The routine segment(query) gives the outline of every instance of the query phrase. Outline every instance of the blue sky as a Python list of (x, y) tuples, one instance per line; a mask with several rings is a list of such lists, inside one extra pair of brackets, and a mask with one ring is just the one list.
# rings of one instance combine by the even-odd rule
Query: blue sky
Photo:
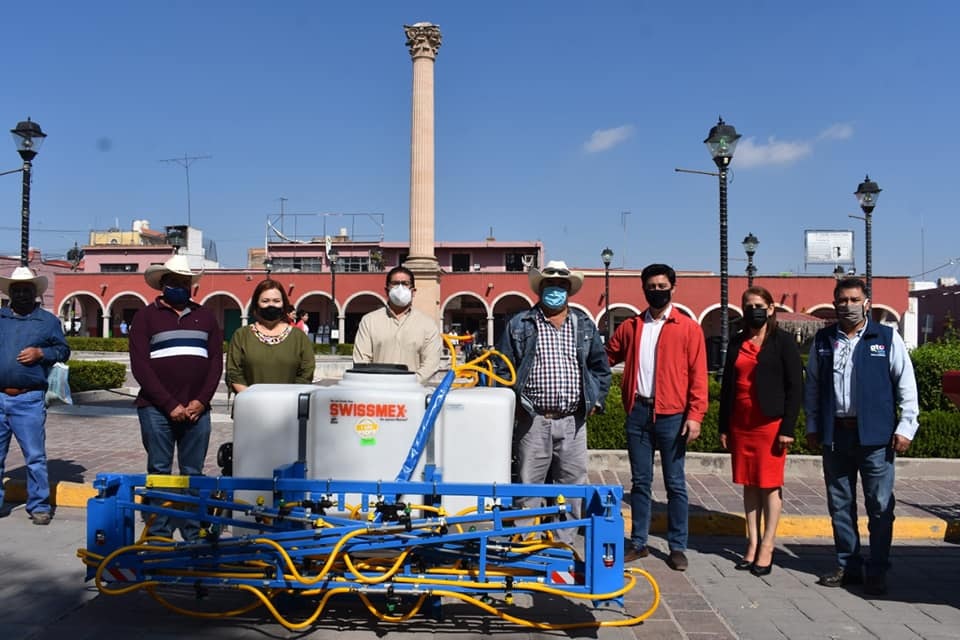
[[(863, 270), (863, 226), (853, 191), (867, 172), (884, 190), (873, 216), (874, 275), (915, 275), (959, 257), (954, 127), (960, 104), (955, 34), (960, 8), (955, 2), (572, 2), (553, 0), (498, 2), (48, 2), (32, 2), (30, 28), (5, 29), (2, 47), (5, 61), (0, 120), (8, 129), (29, 115), (50, 135), (34, 164), (32, 244), (56, 258), (91, 230), (146, 217), (155, 228), (187, 222), (184, 169), (161, 159), (210, 154), (190, 167), (192, 222), (216, 242), (222, 264), (244, 265), (247, 247), (262, 246), (266, 219), (277, 212), (284, 196), (288, 213), (383, 213), (387, 241), (408, 239), (411, 63), (401, 25), (426, 20), (440, 25), (444, 39), (436, 65), (437, 240), (482, 241), (491, 231), (498, 240), (543, 240), (547, 257), (582, 267), (599, 267), (603, 246), (613, 248), (615, 268), (665, 260), (680, 269), (719, 271), (717, 180), (707, 176), (674, 173), (674, 168), (715, 169), (702, 141), (720, 114), (744, 135), (732, 165), (729, 193), (730, 272), (741, 273), (746, 265), (739, 241), (750, 231), (761, 240), (755, 260), (761, 273), (803, 272), (804, 229), (853, 229), (857, 267)], [(15, 175), (0, 177), (1, 254), (18, 254), (20, 181)], [(0, 170), (20, 165), (10, 142)], [(958, 274), (952, 264), (927, 277)], [(830, 273), (830, 266), (811, 266), (807, 273)]]

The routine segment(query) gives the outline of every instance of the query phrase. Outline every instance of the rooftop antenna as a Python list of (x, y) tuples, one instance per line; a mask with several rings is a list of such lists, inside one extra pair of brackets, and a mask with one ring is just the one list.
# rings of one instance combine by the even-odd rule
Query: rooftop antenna
[(195, 156), (189, 156), (185, 153), (182, 158), (163, 159), (159, 162), (174, 163), (184, 167), (186, 175), (187, 199), (187, 226), (192, 228), (191, 217), (190, 177), (190, 165), (197, 160), (208, 159), (213, 157), (209, 155)]

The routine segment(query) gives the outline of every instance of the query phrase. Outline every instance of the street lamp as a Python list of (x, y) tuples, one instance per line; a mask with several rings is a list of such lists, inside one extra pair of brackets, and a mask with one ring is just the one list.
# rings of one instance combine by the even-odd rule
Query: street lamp
[(877, 200), (882, 189), (866, 175), (864, 181), (859, 184), (855, 195), (864, 213), (865, 231), (866, 276), (867, 296), (872, 297), (872, 213), (876, 205)]
[(35, 157), (46, 136), (38, 124), (28, 119), (20, 122), (11, 132), (18, 151), (23, 160), (22, 175), (21, 241), (21, 254), (20, 258), (21, 266), (28, 266), (29, 258), (29, 228), (30, 206), (30, 189), (32, 165), (32, 161)]
[(606, 341), (608, 342), (612, 334), (612, 324), (610, 316), (609, 300), (610, 296), (609, 285), (609, 277), (610, 265), (614, 256), (614, 252), (607, 247), (601, 252), (601, 256), (605, 270), (605, 292), (604, 296), (605, 308), (606, 332)]
[(266, 272), (268, 279), (273, 269), (274, 264), (272, 259), (269, 255), (264, 258), (263, 263), (264, 268)]
[(330, 343), (332, 347), (335, 339), (339, 340), (338, 329), (336, 301), (336, 267), (339, 256), (338, 252), (335, 248), (331, 248), (327, 253), (327, 258), (330, 264), (331, 276), (331, 302), (330, 321), (329, 325), (330, 329)]
[(732, 159), (737, 142), (741, 136), (732, 125), (727, 125), (722, 118), (718, 118), (718, 123), (710, 129), (708, 137), (704, 140), (719, 171), (720, 252), (721, 300), (721, 343), (719, 369), (721, 379), (729, 340), (728, 295), (729, 282), (728, 277), (727, 180), (727, 170)]
[(760, 240), (750, 232), (744, 239), (742, 243), (743, 248), (747, 256), (748, 264), (746, 270), (748, 281), (748, 288), (753, 286), (753, 281), (757, 270), (753, 262), (753, 259)]

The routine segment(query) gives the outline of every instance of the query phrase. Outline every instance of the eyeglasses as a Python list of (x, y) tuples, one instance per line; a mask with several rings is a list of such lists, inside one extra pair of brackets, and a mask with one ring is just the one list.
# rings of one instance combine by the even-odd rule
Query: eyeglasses
[(411, 281), (392, 281), (388, 283), (388, 287), (402, 286), (406, 288), (412, 288), (413, 284)]
[(542, 270), (541, 273), (544, 276), (552, 276), (567, 277), (570, 275), (570, 271), (567, 269), (549, 268), (549, 267)]

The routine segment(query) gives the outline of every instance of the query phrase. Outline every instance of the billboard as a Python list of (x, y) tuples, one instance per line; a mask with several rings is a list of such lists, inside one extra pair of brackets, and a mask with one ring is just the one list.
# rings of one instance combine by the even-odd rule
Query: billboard
[(850, 230), (804, 230), (805, 264), (854, 265), (854, 232)]

